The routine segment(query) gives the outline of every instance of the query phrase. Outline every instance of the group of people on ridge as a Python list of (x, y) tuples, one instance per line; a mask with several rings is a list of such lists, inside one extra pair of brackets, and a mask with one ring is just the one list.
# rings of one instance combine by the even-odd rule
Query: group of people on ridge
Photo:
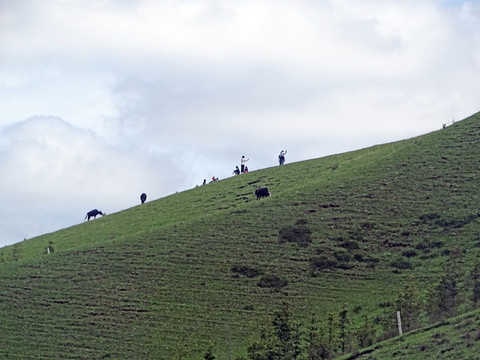
[[(234, 175), (238, 175), (242, 173), (247, 173), (248, 171), (248, 166), (247, 168), (246, 163), (249, 159), (247, 158), (243, 155), (241, 158), (241, 165), (240, 170), (238, 166), (237, 165), (233, 173)], [(286, 150), (281, 150), (281, 151), (278, 157), (279, 165), (283, 165), (285, 162), (285, 156), (287, 152)]]
[(249, 159), (244, 156), (242, 156), (241, 159), (241, 170), (237, 165), (236, 168), (233, 172), (234, 175), (238, 175), (241, 173), (246, 173), (248, 172), (248, 168), (246, 165), (246, 163)]

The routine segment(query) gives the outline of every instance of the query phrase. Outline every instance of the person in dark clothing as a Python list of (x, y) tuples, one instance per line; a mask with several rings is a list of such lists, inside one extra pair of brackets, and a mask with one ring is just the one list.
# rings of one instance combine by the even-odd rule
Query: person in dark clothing
[(285, 156), (287, 152), (286, 150), (281, 150), (281, 151), (278, 157), (279, 163), (279, 165), (283, 165), (285, 162)]

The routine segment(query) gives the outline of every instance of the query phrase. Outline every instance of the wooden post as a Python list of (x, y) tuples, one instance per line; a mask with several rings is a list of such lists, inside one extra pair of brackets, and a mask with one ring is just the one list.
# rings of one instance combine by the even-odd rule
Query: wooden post
[(403, 334), (401, 320), (401, 316), (400, 311), (397, 311), (397, 319), (399, 335), (402, 335)]

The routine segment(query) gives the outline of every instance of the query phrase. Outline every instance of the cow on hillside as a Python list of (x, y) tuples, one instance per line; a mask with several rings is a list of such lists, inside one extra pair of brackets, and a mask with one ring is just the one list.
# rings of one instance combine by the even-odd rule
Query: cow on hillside
[(97, 215), (101, 215), (103, 216), (106, 214), (96, 209), (93, 210), (89, 211), (84, 219), (84, 220), (88, 218), (87, 222), (88, 221), (89, 221), (92, 216), (95, 220)]
[(255, 190), (255, 195), (257, 196), (257, 200), (264, 197), (269, 197), (271, 194), (267, 187), (263, 187), (265, 188), (259, 188)]
[(144, 193), (142, 193), (140, 197), (141, 203), (142, 204), (144, 204), (147, 198), (147, 195)]

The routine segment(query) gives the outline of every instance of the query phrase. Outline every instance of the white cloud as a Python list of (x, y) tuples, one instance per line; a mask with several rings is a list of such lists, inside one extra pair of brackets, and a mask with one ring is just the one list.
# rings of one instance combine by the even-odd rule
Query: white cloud
[[(143, 192), (147, 192), (149, 199), (155, 199), (169, 192), (174, 192), (178, 188), (169, 184), (170, 180), (178, 186), (184, 186), (182, 174), (163, 156), (151, 157), (134, 149), (125, 149), (112, 147), (89, 130), (83, 130), (73, 126), (59, 118), (45, 117), (34, 117), (5, 129), (2, 133), (2, 149), (0, 153), (0, 196), (2, 204), (8, 204), (8, 208), (15, 215), (15, 219), (10, 218), (9, 222), (25, 229), (24, 237), (28, 237), (77, 223), (88, 210), (98, 208), (109, 213), (139, 204), (138, 196)], [(30, 209), (34, 209), (39, 212), (33, 215)], [(169, 174), (168, 178), (164, 177), (165, 172)]]
[[(7, 50), (0, 52), (0, 172), (5, 175), (0, 180), (2, 203), (17, 205), (0, 207), (0, 213), (10, 221), (1, 226), (11, 232), (6, 243), (18, 240), (18, 228), (27, 229), (26, 222), (33, 225), (26, 238), (46, 230), (43, 223), (50, 222), (50, 229), (77, 222), (77, 214), (103, 203), (109, 212), (136, 204), (138, 193), (146, 191), (150, 199), (199, 184), (205, 178), (230, 176), (241, 155), (250, 156), (250, 170), (275, 165), (278, 151), (283, 147), (289, 150), (287, 163), (400, 139), (437, 129), (453, 118), (459, 120), (478, 110), (479, 98), (476, 86), (480, 79), (480, 5), (475, 1), (359, 1), (349, 0), (314, 1), (232, 0), (130, 1), (26, 0), (0, 3), (0, 47)], [(62, 222), (48, 221), (26, 210), (27, 206), (57, 213)]]

